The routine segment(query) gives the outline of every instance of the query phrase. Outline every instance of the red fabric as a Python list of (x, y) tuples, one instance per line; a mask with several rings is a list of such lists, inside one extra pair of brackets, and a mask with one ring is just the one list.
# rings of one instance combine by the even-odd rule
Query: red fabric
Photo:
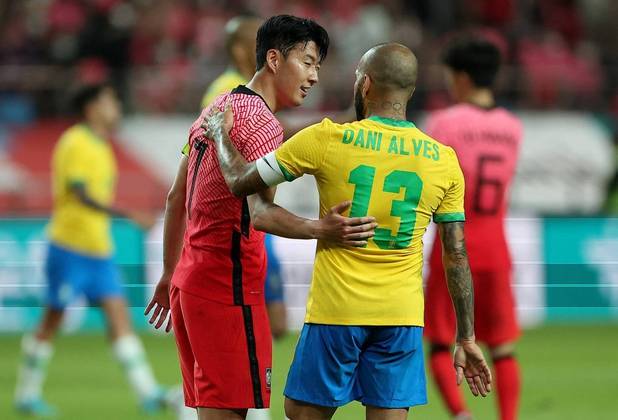
[[(474, 271), (472, 273), (474, 288), (475, 314), (475, 334), (477, 340), (493, 346), (511, 342), (517, 339), (520, 333), (516, 318), (514, 302), (510, 282), (510, 271), (504, 271), (500, 272)], [(456, 336), (456, 319), (446, 282), (444, 271), (441, 264), (438, 266), (432, 265), (430, 275), (427, 283), (425, 305), (425, 335), (430, 342), (447, 345), (454, 343)]]
[[(234, 304), (232, 247), (234, 232), (240, 232), (243, 200), (235, 196), (229, 191), (221, 172), (214, 147), (207, 141), (207, 148), (197, 169), (198, 152), (195, 142), (203, 140), (201, 124), (204, 116), (210, 111), (210, 107), (205, 109), (191, 128), (189, 141), (190, 149), (187, 179), (187, 197), (186, 206), (188, 215), (182, 255), (173, 277), (173, 283), (184, 291), (226, 304)], [(238, 94), (220, 95), (212, 106), (222, 109), (227, 99), (231, 99), (235, 123), (229, 135), (235, 146), (248, 161), (254, 161), (280, 146), (283, 136), (282, 127), (262, 99), (257, 94)], [(244, 305), (264, 304), (264, 283), (266, 272), (266, 255), (264, 245), (264, 233), (250, 227), (247, 235), (240, 235), (240, 264), (242, 268), (242, 292)], [(195, 187), (193, 179), (197, 167)]]
[[(504, 218), (508, 208), (508, 194), (515, 173), (522, 136), (521, 122), (512, 114), (501, 107), (488, 110), (467, 104), (459, 104), (442, 111), (433, 113), (428, 120), (426, 126), (428, 134), (440, 142), (452, 147), (456, 153), (465, 178), (465, 190), (464, 205), (466, 216), (466, 244), (472, 270), (509, 270), (511, 262), (504, 229)], [(432, 255), (432, 263), (440, 262), (439, 243), (435, 243)]]
[(499, 359), (494, 362), (495, 379), (500, 415), (500, 420), (515, 420), (517, 417), (517, 412), (519, 403), (521, 387), (521, 381), (519, 368), (517, 360), (513, 357), (508, 357)]
[(265, 304), (248, 307), (224, 305), (192, 295), (172, 286), (170, 291), (172, 319), (179, 356), (186, 405), (190, 407), (201, 407), (239, 409), (256, 407), (251, 372), (245, 321), (243, 310), (249, 309), (252, 316), (251, 330), (254, 335), (261, 393), (264, 408), (269, 407), (271, 390), (269, 381), (272, 365), (272, 341), (267, 312)]
[(456, 382), (456, 373), (453, 364), (453, 359), (451, 355), (448, 351), (440, 351), (430, 355), (430, 366), (433, 378), (450, 413), (454, 416), (460, 413), (467, 411), (464, 399), (461, 391)]

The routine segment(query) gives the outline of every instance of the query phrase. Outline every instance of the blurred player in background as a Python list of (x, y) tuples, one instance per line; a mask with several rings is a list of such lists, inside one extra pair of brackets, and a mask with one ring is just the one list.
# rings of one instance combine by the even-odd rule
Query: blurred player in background
[(472, 282), (464, 242), (464, 181), (454, 151), (427, 136), (405, 119), (406, 106), (415, 88), (417, 64), (414, 54), (402, 44), (389, 43), (376, 46), (365, 54), (357, 67), (354, 100), (359, 122), (338, 125), (328, 119), (302, 130), (277, 149), (256, 162), (248, 163), (234, 146), (227, 133), (234, 133), (236, 110), (228, 106), (225, 112), (206, 116), (207, 136), (215, 141), (219, 162), (227, 184), (236, 195), (252, 194), (308, 173), (315, 175), (320, 195), (320, 214), (325, 215), (331, 206), (348, 197), (353, 197), (350, 217), (362, 217), (372, 213), (380, 224), (370, 241), (360, 231), (356, 238), (360, 247), (336, 247), (319, 239), (305, 321), (285, 388), (286, 414), (290, 419), (330, 419), (338, 407), (356, 399), (365, 405), (367, 419), (405, 419), (411, 406), (427, 403), (422, 342), (423, 319), (422, 264), (422, 237), (432, 217), (438, 223), (445, 250), (444, 259), (448, 286), (457, 316), (457, 345), (454, 360), (458, 384), (465, 377), (474, 395), (487, 395), (491, 388), (491, 374), (480, 349), (475, 343)]
[[(164, 226), (164, 271), (146, 312), (155, 309), (150, 321), (158, 328), (165, 322), (170, 309), (182, 371), (186, 406), (197, 407), (199, 419), (244, 419), (248, 409), (269, 407), (272, 367), (271, 360), (272, 340), (264, 298), (264, 280), (267, 266), (262, 229), (291, 238), (310, 239), (319, 238), (346, 244), (349, 231), (369, 229), (372, 218), (347, 219), (338, 214), (346, 208), (342, 204), (317, 221), (296, 217), (273, 203), (274, 189), (248, 197), (236, 197), (230, 192), (220, 171), (215, 150), (203, 137), (202, 120), (212, 106), (221, 109), (226, 102), (235, 110), (237, 118), (231, 137), (246, 159), (255, 160), (276, 148), (282, 141), (283, 131), (273, 112), (300, 105), (318, 79), (318, 70), (327, 53), (329, 41), (327, 32), (314, 21), (281, 14), (268, 19), (258, 30), (256, 46), (257, 70), (250, 82), (218, 97), (210, 108), (205, 109), (191, 128), (189, 142), (184, 151), (176, 178), (168, 196)], [(168, 320), (166, 331), (172, 329)]]
[[(256, 66), (256, 38), (257, 30), (264, 20), (251, 16), (241, 16), (231, 19), (225, 26), (225, 46), (227, 54), (231, 61), (226, 71), (216, 78), (208, 88), (202, 102), (202, 108), (206, 108), (221, 94), (230, 92), (239, 85), (245, 85), (254, 74)], [(267, 235), (265, 242), (268, 262), (265, 289), (265, 296), (272, 334), (274, 338), (281, 338), (287, 331), (287, 320), (279, 262), (273, 247), (273, 240)]]
[[(514, 355), (514, 343), (519, 334), (511, 286), (511, 260), (505, 236), (504, 220), (508, 207), (507, 196), (515, 171), (522, 134), (521, 124), (514, 115), (502, 108), (496, 106), (492, 88), (500, 63), (500, 52), (493, 44), (479, 39), (467, 38), (458, 40), (451, 44), (444, 55), (449, 88), (458, 104), (430, 116), (427, 122), (427, 134), (452, 147), (457, 152), (466, 182), (465, 200), (467, 249), (474, 281), (475, 301), (476, 336), (479, 341), (488, 344), (494, 366), (500, 414), (502, 420), (516, 419), (520, 388), (519, 368)], [(452, 374), (450, 352), (455, 336), (455, 315), (452, 310), (441, 261), (441, 243), (438, 237), (434, 245), (430, 261), (431, 272), (427, 283), (426, 300), (426, 336), (430, 343), (430, 362), (432, 374), (451, 414), (458, 419), (470, 419), (470, 415)]]
[(112, 217), (127, 217), (148, 228), (154, 219), (146, 215), (122, 211), (112, 207), (117, 176), (115, 159), (110, 140), (121, 118), (121, 106), (114, 89), (105, 83), (83, 87), (76, 95), (75, 105), (83, 120), (68, 129), (56, 144), (51, 163), (53, 198), (53, 211), (48, 228), (49, 246), (45, 267), (48, 284), (46, 307), (43, 318), (35, 333), (24, 337), (22, 345), (23, 359), (19, 370), (15, 398), (16, 408), (23, 413), (39, 415), (52, 415), (56, 411), (42, 400), (42, 387), (52, 353), (52, 342), (62, 322), (66, 307), (83, 295), (93, 304), (100, 306), (104, 312), (114, 353), (122, 366), (132, 387), (146, 411), (155, 411), (164, 405), (164, 394), (154, 377), (140, 341), (132, 330), (119, 272), (114, 264), (110, 223)]

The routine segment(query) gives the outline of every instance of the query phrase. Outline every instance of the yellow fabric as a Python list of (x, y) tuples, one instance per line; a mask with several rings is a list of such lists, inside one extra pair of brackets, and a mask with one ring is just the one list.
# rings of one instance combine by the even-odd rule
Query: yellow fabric
[(423, 263), (422, 238), (433, 214), (436, 221), (464, 221), (464, 179), (454, 150), (436, 141), (419, 130), (411, 123), (379, 118), (373, 118), (346, 124), (336, 124), (327, 119), (296, 134), (274, 153), (285, 178), (290, 181), (306, 172), (316, 177), (320, 198), (320, 216), (324, 216), (331, 207), (345, 200), (353, 199), (350, 216), (374, 215), (379, 225), (375, 236), (365, 248), (342, 248), (319, 240), (316, 256), (305, 321), (310, 323), (344, 325), (408, 325), (423, 326), (424, 307), (421, 271)]
[(51, 241), (57, 244), (80, 253), (95, 256), (105, 257), (110, 255), (112, 251), (110, 232), (110, 219), (107, 214), (93, 209), (81, 203), (78, 198), (70, 189), (71, 185), (77, 183), (83, 184), (89, 197), (98, 203), (107, 206), (113, 203), (117, 170), (116, 163), (112, 148), (108, 141), (98, 137), (87, 126), (79, 124), (69, 128), (60, 138), (54, 149), (51, 166), (53, 198), (53, 210), (48, 232)]
[(234, 70), (227, 70), (223, 73), (211, 83), (202, 99), (202, 108), (207, 107), (220, 95), (231, 91), (239, 85), (245, 85), (248, 81), (241, 74)]

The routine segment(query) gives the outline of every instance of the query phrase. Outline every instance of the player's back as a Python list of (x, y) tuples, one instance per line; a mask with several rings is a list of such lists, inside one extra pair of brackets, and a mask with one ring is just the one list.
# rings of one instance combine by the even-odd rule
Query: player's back
[(505, 267), (510, 264), (504, 230), (504, 218), (508, 209), (508, 192), (515, 174), (522, 133), (521, 124), (515, 116), (503, 108), (484, 109), (470, 104), (460, 104), (432, 115), (427, 122), (427, 132), (440, 141), (454, 148), (457, 153), (466, 183), (465, 201), (466, 217), (466, 242), (472, 268), (480, 268), (500, 266)]
[[(437, 142), (420, 131), (410, 122), (373, 117), (361, 121), (345, 124), (335, 124), (326, 119), (321, 123), (303, 130), (285, 144), (276, 153), (277, 161), (292, 172), (287, 174), (288, 178), (299, 175), (299, 169), (315, 175), (320, 195), (320, 212), (322, 216), (333, 206), (345, 200), (354, 198), (349, 216), (374, 216), (379, 224), (373, 237), (365, 248), (346, 248), (319, 241), (307, 312), (306, 322), (353, 325), (423, 325), (423, 302), (421, 277), (422, 259), (422, 237), (433, 215), (441, 220), (463, 220), (463, 181), (453, 150)], [(459, 193), (459, 207), (455, 197)]]
[[(232, 194), (226, 184), (220, 169), (214, 147), (203, 136), (202, 124), (204, 116), (211, 110), (208, 106), (201, 114), (191, 127), (188, 144), (183, 151), (189, 158), (186, 187), (186, 199), (187, 223), (182, 256), (174, 276), (175, 284), (182, 289), (224, 303), (236, 303), (240, 301), (239, 295), (244, 296), (243, 303), (250, 304), (263, 302), (263, 283), (266, 268), (265, 253), (263, 242), (264, 233), (256, 230), (252, 227), (246, 198), (238, 198)], [(220, 95), (211, 106), (222, 109), (229, 100), (234, 113), (234, 125), (230, 133), (230, 137), (235, 146), (248, 161), (253, 161), (273, 150), (281, 143), (283, 134), (282, 128), (262, 98), (254, 92), (240, 85), (229, 94)]]

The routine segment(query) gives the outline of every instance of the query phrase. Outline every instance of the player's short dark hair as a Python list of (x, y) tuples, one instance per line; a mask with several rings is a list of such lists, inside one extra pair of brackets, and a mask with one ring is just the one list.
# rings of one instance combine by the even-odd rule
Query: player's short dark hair
[(319, 56), (318, 58), (319, 62), (323, 61), (327, 54), (329, 43), (329, 37), (327, 31), (321, 26), (313, 20), (289, 15), (278, 15), (270, 18), (264, 22), (258, 30), (256, 42), (256, 71), (261, 69), (266, 64), (266, 55), (268, 50), (273, 49), (279, 50), (286, 58), (289, 52), (299, 43), (306, 43), (313, 41), (317, 46)]
[(95, 101), (104, 90), (114, 87), (108, 82), (99, 82), (101, 83), (83, 85), (76, 88), (75, 89), (71, 102), (71, 107), (73, 112), (83, 117), (86, 108), (91, 102)]
[(465, 72), (470, 78), (475, 86), (485, 88), (492, 87), (500, 66), (501, 58), (500, 52), (496, 45), (484, 39), (476, 37), (466, 37), (454, 40), (447, 48), (442, 58), (443, 63), (449, 68), (456, 72)]

